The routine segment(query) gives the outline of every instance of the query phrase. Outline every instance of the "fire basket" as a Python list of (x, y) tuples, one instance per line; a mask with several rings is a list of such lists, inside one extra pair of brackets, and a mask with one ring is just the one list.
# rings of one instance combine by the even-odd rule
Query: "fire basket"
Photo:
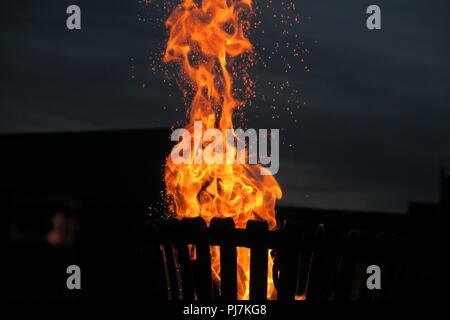
[[(415, 257), (416, 243), (411, 239), (390, 233), (379, 233), (369, 230), (349, 230), (341, 226), (284, 221), (276, 231), (269, 231), (266, 221), (249, 220), (245, 229), (236, 228), (232, 218), (212, 218), (209, 228), (201, 217), (196, 218), (166, 219), (150, 222), (146, 231), (146, 239), (161, 248), (161, 260), (164, 264), (167, 286), (167, 299), (172, 300), (237, 300), (237, 248), (244, 247), (250, 250), (249, 300), (263, 300), (267, 299), (268, 267), (268, 259), (273, 259), (272, 273), (278, 300), (346, 300), (350, 299), (373, 300), (394, 299), (402, 295), (402, 283), (406, 268)], [(369, 290), (366, 285), (367, 276), (366, 269), (368, 265), (376, 265), (383, 269), (382, 290)], [(211, 272), (211, 246), (220, 247), (220, 285), (215, 284)], [(195, 247), (195, 260), (190, 255), (191, 249)]]

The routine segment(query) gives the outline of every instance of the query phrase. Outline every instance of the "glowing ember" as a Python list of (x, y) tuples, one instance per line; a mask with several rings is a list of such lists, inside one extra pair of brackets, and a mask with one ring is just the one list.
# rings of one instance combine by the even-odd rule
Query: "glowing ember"
[[(252, 13), (252, 0), (203, 0), (199, 6), (194, 0), (185, 0), (172, 13), (165, 24), (171, 30), (164, 57), (165, 62), (176, 62), (181, 66), (182, 72), (193, 85), (194, 93), (186, 129), (193, 133), (195, 120), (201, 121), (204, 130), (215, 128), (223, 131), (233, 128), (232, 116), (234, 110), (241, 104), (233, 96), (233, 79), (226, 65), (235, 57), (254, 49), (245, 34), (246, 28), (250, 26), (245, 17)], [(248, 219), (263, 219), (267, 221), (270, 229), (276, 228), (275, 213), (275, 201), (282, 196), (281, 190), (273, 175), (260, 175), (261, 166), (231, 163), (221, 164), (209, 163), (175, 164), (169, 155), (166, 162), (165, 174), (166, 192), (172, 198), (171, 209), (179, 218), (201, 216), (209, 223), (212, 217), (232, 217), (237, 228), (245, 228)], [(238, 299), (249, 299), (249, 249), (238, 248)], [(213, 275), (215, 282), (220, 285), (220, 268), (219, 251), (217, 247), (211, 247)], [(271, 275), (272, 261), (269, 256), (268, 298), (272, 298), (275, 293)], [(236, 153), (235, 145), (224, 140), (224, 148), (235, 157)], [(194, 150), (205, 149), (209, 144), (193, 141)], [(192, 152), (190, 156), (194, 159), (197, 152)]]

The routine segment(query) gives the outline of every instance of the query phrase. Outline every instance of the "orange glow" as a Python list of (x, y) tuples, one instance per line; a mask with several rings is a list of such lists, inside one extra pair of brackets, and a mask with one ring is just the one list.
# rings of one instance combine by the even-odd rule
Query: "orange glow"
[[(164, 62), (175, 62), (180, 66), (181, 72), (193, 86), (194, 93), (189, 112), (186, 129), (192, 133), (194, 129), (194, 121), (200, 120), (204, 131), (213, 128), (221, 130), (233, 129), (233, 111), (242, 104), (233, 97), (233, 78), (226, 66), (235, 57), (254, 49), (245, 32), (245, 28), (250, 25), (245, 17), (252, 13), (252, 0), (205, 0), (201, 1), (185, 0), (173, 11), (166, 22), (166, 26), (171, 30), (164, 56)], [(209, 223), (212, 217), (232, 217), (237, 228), (245, 228), (248, 219), (263, 219), (267, 221), (270, 229), (276, 228), (275, 213), (275, 201), (283, 196), (280, 187), (273, 176), (260, 174), (261, 166), (231, 163), (217, 164), (175, 164), (168, 155), (165, 170), (166, 193), (172, 199), (171, 209), (179, 218), (201, 216)], [(249, 249), (238, 248), (238, 299), (249, 299)], [(219, 251), (217, 247), (211, 247), (213, 279), (220, 285), (220, 268)], [(275, 294), (271, 273), (272, 269), (272, 260), (269, 256), (268, 298), (273, 298)], [(236, 158), (236, 146), (224, 140), (224, 151), (231, 150), (232, 155)], [(197, 147), (204, 149), (209, 143), (202, 142)], [(190, 155), (194, 159), (196, 151)], [(194, 151), (196, 147), (193, 141)]]

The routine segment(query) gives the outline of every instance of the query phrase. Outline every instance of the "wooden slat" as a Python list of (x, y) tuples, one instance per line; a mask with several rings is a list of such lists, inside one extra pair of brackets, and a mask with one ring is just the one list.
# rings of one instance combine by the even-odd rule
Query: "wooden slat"
[(314, 236), (313, 241), (321, 244), (320, 249), (313, 252), (312, 255), (310, 270), (310, 274), (306, 296), (309, 301), (326, 300), (330, 297), (332, 286), (335, 280), (336, 258), (336, 254), (327, 250), (328, 244), (339, 240), (331, 233), (325, 232), (325, 228), (324, 225), (320, 225), (317, 229)]
[(299, 236), (299, 223), (291, 223), (287, 222), (285, 225), (285, 231), (286, 235), (284, 239), (284, 244), (279, 251), (279, 282), (277, 298), (279, 300), (294, 300), (295, 298), (296, 281), (298, 264), (298, 252), (294, 245), (300, 241)]
[(169, 278), (168, 288), (170, 300), (179, 300), (179, 291), (177, 278), (176, 273), (175, 263), (172, 250), (172, 245), (168, 243), (164, 244), (163, 243), (163, 247), (167, 271), (168, 273), (168, 280)]
[[(221, 280), (220, 284), (221, 290), (221, 298), (224, 300), (237, 300), (237, 258), (236, 247), (231, 245), (223, 244), (225, 245), (220, 246), (220, 272)], [(210, 224), (211, 228), (215, 230), (231, 230), (235, 228), (234, 222), (232, 218), (213, 218)]]
[(189, 253), (188, 245), (177, 241), (176, 247), (178, 254), (178, 258), (180, 266), (180, 270), (182, 285), (182, 292), (184, 300), (194, 300), (193, 274), (192, 271), (190, 258)]
[[(393, 247), (400, 246), (402, 239), (396, 235), (391, 233), (384, 233), (382, 232), (377, 235), (374, 240), (374, 245), (375, 249), (372, 253), (372, 258), (368, 261), (368, 265), (376, 265), (380, 267), (382, 275), (381, 278), (381, 290), (369, 290), (365, 284), (361, 293), (361, 299), (366, 300), (388, 300), (395, 289), (395, 284), (397, 283), (398, 271), (400, 268), (402, 257), (400, 256), (391, 256), (385, 254), (387, 247)], [(366, 274), (366, 280), (369, 275)]]
[(353, 248), (359, 245), (360, 240), (360, 236), (358, 232), (351, 230), (348, 234), (344, 252), (343, 253), (341, 259), (341, 264), (338, 272), (338, 276), (336, 284), (335, 293), (335, 300), (349, 300), (351, 296), (351, 288), (352, 282), (355, 276), (356, 269), (357, 263), (357, 258), (354, 252)]
[[(209, 301), (212, 300), (212, 286), (211, 267), (211, 263), (210, 248), (207, 239), (199, 239), (193, 243), (196, 249), (196, 264), (197, 268), (195, 286), (195, 290), (197, 294), (199, 300)], [(186, 228), (194, 232), (199, 229), (206, 227), (206, 223), (200, 216), (195, 218), (186, 218), (182, 219), (183, 229)]]
[[(267, 285), (268, 263), (268, 250), (264, 248), (256, 247), (252, 247), (250, 253), (250, 300), (266, 300), (267, 296)], [(268, 225), (266, 221), (249, 220), (247, 223), (246, 230), (256, 232), (267, 231)]]
[(367, 265), (367, 257), (371, 257), (374, 247), (370, 240), (373, 236), (371, 230), (350, 230), (346, 239), (342, 256), (341, 266), (338, 274), (335, 292), (335, 300), (359, 300), (360, 298), (361, 291), (365, 285), (365, 269)]
[[(162, 248), (164, 252), (165, 264), (166, 264), (167, 276), (170, 283), (167, 283), (168, 295), (169, 300), (179, 300), (179, 288), (178, 283), (176, 266), (174, 257), (173, 250), (172, 242), (168, 241), (162, 241)], [(179, 221), (175, 219), (170, 219), (165, 222), (166, 227), (170, 230), (174, 230), (178, 227)]]

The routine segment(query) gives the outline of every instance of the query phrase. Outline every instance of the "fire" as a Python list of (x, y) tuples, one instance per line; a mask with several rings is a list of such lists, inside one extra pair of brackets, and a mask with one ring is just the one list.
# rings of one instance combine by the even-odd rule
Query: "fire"
[[(164, 56), (164, 62), (176, 62), (193, 87), (194, 93), (189, 112), (186, 129), (193, 133), (195, 120), (200, 120), (204, 131), (213, 128), (223, 131), (233, 128), (233, 111), (242, 104), (233, 95), (233, 78), (226, 66), (233, 58), (253, 50), (253, 46), (245, 34), (246, 28), (249, 24), (245, 17), (252, 12), (252, 0), (203, 0), (200, 4), (192, 0), (185, 0), (173, 11), (166, 22), (166, 26), (171, 30)], [(237, 228), (245, 228), (248, 219), (263, 219), (267, 221), (270, 229), (276, 228), (275, 213), (275, 201), (283, 196), (280, 188), (273, 175), (260, 175), (261, 165), (253, 165), (230, 163), (219, 164), (209, 163), (175, 164), (169, 155), (166, 162), (165, 173), (166, 193), (172, 198), (171, 209), (179, 218), (201, 216), (209, 223), (213, 217), (232, 217)], [(249, 299), (249, 249), (238, 248), (238, 299)], [(211, 247), (213, 276), (216, 283), (220, 285), (220, 264), (218, 247)], [(271, 275), (272, 260), (269, 256), (268, 298), (273, 298), (275, 291)], [(209, 143), (193, 141), (194, 152), (190, 155), (194, 160), (200, 149), (205, 149)], [(224, 140), (223, 147), (236, 157), (236, 146)]]

